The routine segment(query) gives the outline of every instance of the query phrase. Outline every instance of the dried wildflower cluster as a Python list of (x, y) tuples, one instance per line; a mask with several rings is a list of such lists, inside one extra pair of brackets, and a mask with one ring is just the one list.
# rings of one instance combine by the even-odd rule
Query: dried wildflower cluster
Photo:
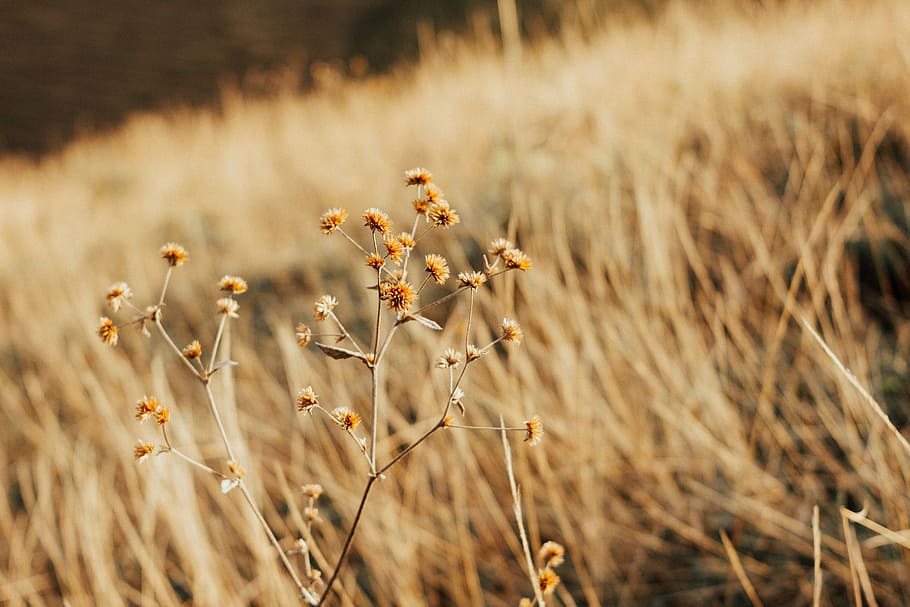
[[(463, 381), (467, 367), (487, 354), (500, 342), (518, 344), (523, 340), (523, 333), (518, 321), (508, 317), (501, 319), (496, 337), (490, 343), (476, 344), (471, 340), (475, 301), (489, 281), (509, 271), (528, 271), (533, 266), (529, 257), (508, 240), (500, 237), (491, 243), (482, 268), (470, 268), (455, 274), (442, 254), (433, 250), (416, 253), (434, 233), (461, 224), (461, 218), (426, 169), (416, 168), (405, 172), (404, 186), (417, 188), (412, 204), (414, 214), (404, 230), (396, 229), (390, 213), (376, 207), (365, 208), (358, 216), (338, 207), (329, 209), (319, 218), (319, 230), (326, 235), (340, 235), (353, 245), (361, 256), (363, 265), (371, 274), (367, 287), (376, 293), (376, 322), (368, 339), (360, 339), (350, 333), (337, 313), (340, 303), (333, 295), (322, 295), (313, 303), (313, 318), (318, 322), (329, 322), (333, 327), (320, 335), (334, 338), (331, 343), (316, 342), (317, 347), (332, 359), (357, 359), (370, 370), (374, 387), (369, 411), (356, 411), (346, 406), (323, 407), (312, 385), (299, 390), (296, 400), (297, 411), (309, 414), (319, 412), (350, 435), (368, 465), (368, 481), (364, 491), (364, 501), (373, 483), (406, 455), (439, 429), (501, 429), (497, 427), (459, 425), (451, 414), (453, 407), (466, 416), (466, 396)], [(402, 450), (386, 455), (389, 459), (383, 463), (377, 449), (386, 405), (378, 400), (382, 390), (374, 389), (381, 380), (378, 372), (393, 336), (402, 325), (411, 322), (433, 330), (442, 330), (441, 325), (424, 314), (440, 303), (460, 294), (467, 298), (468, 312), (463, 342), (457, 347), (446, 347), (433, 366), (448, 372), (448, 392), (441, 401), (438, 421)], [(520, 425), (503, 429), (523, 433), (529, 446), (538, 444), (543, 436), (542, 422), (538, 415)], [(303, 347), (313, 342), (314, 334), (306, 324), (300, 323), (295, 328), (296, 341)], [(442, 296), (427, 286), (445, 287), (454, 273), (456, 280), (450, 291)], [(330, 591), (344, 557), (344, 551), (326, 585), (326, 595)], [(348, 229), (347, 218), (359, 216), (361, 233)], [(351, 540), (360, 518), (358, 513), (348, 534)]]
[[(293, 550), (284, 551), (247, 489), (246, 474), (225, 431), (210, 383), (212, 375), (237, 363), (223, 357), (222, 339), (232, 319), (240, 317), (239, 296), (247, 292), (250, 285), (239, 276), (225, 275), (216, 283), (218, 295), (214, 300), (217, 325), (214, 339), (204, 347), (196, 337), (179, 347), (165, 327), (162, 314), (171, 275), (190, 258), (183, 247), (170, 241), (161, 248), (160, 255), (167, 265), (158, 301), (141, 309), (132, 303), (133, 291), (125, 282), (114, 283), (105, 297), (112, 315), (128, 311), (133, 315), (120, 325), (106, 315), (100, 318), (96, 334), (106, 345), (117, 346), (124, 327), (133, 326), (148, 337), (155, 329), (182, 364), (201, 384), (224, 446), (225, 457), (219, 466), (200, 461), (182, 452), (167, 434), (172, 412), (153, 396), (144, 396), (133, 406), (137, 422), (153, 421), (161, 438), (159, 445), (139, 439), (132, 452), (139, 463), (151, 455), (169, 453), (216, 478), (225, 494), (239, 487), (302, 596), (310, 604), (321, 605), (331, 592), (361, 519), (364, 504), (374, 484), (407, 455), (440, 429), (493, 430), (522, 433), (529, 446), (538, 445), (544, 433), (539, 415), (514, 427), (470, 426), (456, 423), (453, 408), (467, 417), (470, 400), (463, 385), (467, 367), (490, 353), (499, 342), (519, 344), (525, 336), (517, 320), (502, 317), (493, 338), (477, 344), (471, 339), (477, 328), (476, 300), (489, 282), (510, 271), (528, 272), (533, 266), (527, 255), (505, 238), (493, 240), (481, 267), (454, 272), (443, 254), (424, 248), (429, 237), (459, 225), (462, 219), (424, 168), (405, 171), (404, 186), (415, 188), (412, 219), (397, 230), (390, 214), (377, 206), (364, 209), (353, 221), (358, 232), (349, 229), (351, 215), (343, 208), (329, 208), (319, 219), (319, 230), (327, 236), (339, 234), (356, 248), (369, 279), (366, 286), (375, 296), (375, 322), (368, 336), (353, 336), (339, 317), (341, 302), (329, 293), (315, 299), (311, 313), (316, 322), (331, 324), (328, 332), (314, 333), (306, 323), (295, 326), (295, 341), (303, 348), (313, 343), (331, 359), (358, 359), (370, 372), (373, 388), (368, 406), (358, 405), (359, 411), (344, 403), (324, 405), (312, 384), (299, 390), (295, 402), (298, 412), (321, 418), (340, 429), (343, 440), (351, 440), (366, 463), (366, 480), (361, 503), (326, 582), (310, 557), (327, 551), (315, 551), (312, 526), (322, 521), (316, 503), (324, 489), (314, 483), (301, 487), (307, 503), (301, 512), (305, 527)], [(459, 295), (467, 301), (467, 321), (458, 345), (448, 345), (433, 364), (448, 375), (448, 385), (438, 404), (438, 414), (411, 443), (390, 453), (380, 452), (379, 446), (397, 441), (381, 441), (390, 403), (381, 402), (381, 367), (394, 335), (406, 324), (438, 331), (443, 327), (427, 315), (436, 305)], [(551, 593), (560, 580), (553, 570), (562, 560), (562, 546), (548, 541), (539, 552), (538, 597)], [(288, 559), (289, 555), (301, 555), (303, 576)], [(448, 284), (449, 292), (438, 295)]]

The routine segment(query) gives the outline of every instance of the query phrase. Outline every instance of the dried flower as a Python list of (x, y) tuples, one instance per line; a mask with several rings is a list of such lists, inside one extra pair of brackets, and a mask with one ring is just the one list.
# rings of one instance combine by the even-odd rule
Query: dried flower
[(217, 314), (225, 314), (232, 318), (239, 318), (237, 311), (239, 308), (239, 303), (231, 297), (221, 298), (216, 301)]
[(485, 354), (486, 350), (479, 349), (476, 345), (472, 344), (468, 344), (466, 348), (466, 358), (468, 362), (470, 362), (479, 358)]
[(323, 487), (318, 484), (306, 484), (301, 487), (301, 491), (308, 497), (313, 500), (318, 499), (323, 492)]
[(378, 270), (382, 268), (385, 264), (385, 258), (375, 252), (369, 254), (366, 258), (366, 265), (373, 268)]
[(430, 222), (437, 227), (447, 228), (460, 222), (460, 219), (456, 212), (452, 209), (447, 201), (443, 200), (438, 200), (430, 206), (427, 216)]
[(331, 311), (337, 306), (338, 302), (336, 298), (330, 295), (324, 295), (315, 301), (314, 306), (314, 317), (316, 320), (323, 321), (329, 317)]
[(541, 440), (544, 434), (543, 425), (540, 416), (535, 416), (524, 422), (526, 429), (526, 434), (525, 441), (531, 446), (537, 445)]
[(319, 404), (318, 401), (318, 397), (311, 386), (307, 386), (306, 388), (300, 390), (297, 396), (296, 400), (298, 408), (298, 411), (309, 413), (311, 408)]
[(132, 292), (126, 282), (119, 282), (110, 286), (106, 295), (106, 298), (111, 309), (116, 312), (121, 308), (124, 303), (132, 297)]
[(182, 350), (182, 354), (187, 360), (191, 360), (196, 359), (201, 357), (202, 353), (202, 348), (198, 340), (194, 339), (191, 343), (185, 346)]
[(109, 317), (101, 317), (99, 320), (99, 325), (97, 332), (99, 336), (105, 344), (112, 346), (116, 346), (118, 339), (118, 328)]
[(360, 416), (356, 413), (345, 407), (337, 407), (331, 413), (332, 417), (346, 430), (354, 430), (361, 420)]
[(437, 202), (442, 200), (444, 195), (442, 191), (434, 184), (429, 184), (425, 189), (425, 197), (430, 206)]
[(412, 204), (415, 210), (418, 215), (426, 215), (429, 209), (430, 201), (426, 198), (419, 198), (412, 201)]
[(439, 368), (453, 368), (461, 365), (462, 357), (461, 353), (452, 348), (447, 348), (443, 354), (436, 361), (435, 366)]
[(406, 232), (402, 232), (398, 235), (397, 239), (401, 246), (407, 249), (412, 249), (416, 246), (416, 242), (410, 233)]
[(424, 168), (416, 168), (405, 171), (405, 182), (407, 186), (418, 185), (428, 185), (432, 180), (432, 174)]
[(325, 212), (320, 218), (320, 228), (323, 233), (327, 235), (330, 234), (341, 226), (347, 218), (348, 214), (344, 209), (338, 208), (332, 208)]
[(322, 522), (322, 520), (319, 516), (319, 510), (316, 508), (311, 506), (305, 508), (303, 513), (305, 519), (307, 523), (315, 523)]
[(295, 335), (297, 343), (300, 347), (305, 347), (310, 342), (312, 337), (312, 333), (310, 329), (307, 325), (303, 323), (299, 323), (295, 328)]
[(429, 254), (425, 256), (425, 271), (430, 274), (435, 283), (443, 285), (450, 275), (449, 267), (446, 260), (443, 256), (436, 254)]
[(185, 249), (177, 243), (169, 242), (162, 246), (160, 252), (162, 258), (166, 259), (171, 267), (176, 267), (182, 264), (187, 259), (188, 255)]
[(537, 555), (540, 563), (546, 568), (556, 567), (562, 564), (564, 560), (565, 549), (562, 545), (554, 541), (546, 541), (540, 548)]
[(170, 412), (169, 408), (159, 408), (155, 415), (156, 417), (156, 422), (159, 426), (163, 426), (167, 424), (169, 420), (169, 416)]
[(237, 479), (241, 479), (245, 476), (245, 472), (241, 465), (237, 462), (232, 460), (228, 462), (228, 469)]
[(245, 280), (236, 276), (225, 275), (220, 281), (219, 286), (220, 290), (232, 293), (233, 294), (242, 294), (248, 290), (248, 286)]
[(546, 595), (552, 594), (560, 582), (560, 577), (551, 569), (546, 568), (538, 571), (538, 586), (541, 592)]
[(390, 310), (397, 312), (403, 312), (409, 309), (409, 308), (416, 298), (416, 294), (412, 286), (407, 281), (399, 281), (395, 282), (385, 282), (380, 285), (380, 299), (387, 301)]
[(145, 396), (136, 403), (136, 412), (135, 416), (138, 421), (145, 422), (148, 418), (156, 413), (160, 405), (160, 401), (152, 395), (151, 397)]
[(523, 337), (523, 332), (518, 322), (512, 319), (507, 318), (503, 318), (500, 327), (502, 341), (520, 343)]
[(501, 257), (505, 263), (505, 267), (509, 269), (517, 269), (524, 271), (531, 269), (532, 263), (529, 257), (519, 249), (515, 248), (511, 248), (502, 252)]
[(144, 462), (150, 455), (154, 453), (154, 445), (150, 443), (145, 443), (140, 438), (134, 448), (134, 457), (138, 463)]
[(398, 237), (394, 237), (387, 235), (384, 241), (387, 253), (387, 257), (395, 263), (399, 263), (402, 261), (406, 248), (401, 242)]
[(370, 208), (365, 210), (362, 216), (364, 221), (364, 225), (374, 232), (378, 232), (383, 235), (387, 234), (391, 227), (391, 223), (387, 215), (378, 208)]
[(501, 256), (507, 250), (515, 248), (512, 242), (504, 238), (499, 238), (493, 241), (492, 241), (488, 249), (489, 253), (495, 256)]
[(487, 278), (484, 273), (477, 271), (473, 271), (469, 272), (462, 272), (458, 274), (459, 287), (469, 287), (476, 290), (478, 288), (487, 282)]

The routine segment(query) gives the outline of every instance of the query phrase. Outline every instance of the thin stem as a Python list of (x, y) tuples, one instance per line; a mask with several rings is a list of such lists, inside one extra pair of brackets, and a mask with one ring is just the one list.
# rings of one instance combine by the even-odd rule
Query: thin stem
[(218, 428), (230, 461), (236, 462), (235, 456), (220, 416), (214, 397), (210, 383), (205, 383), (205, 389), (209, 406)]
[(340, 227), (336, 230), (340, 233), (361, 252), (366, 256), (370, 254), (357, 242)]
[(228, 314), (221, 314), (221, 317), (216, 335), (208, 368), (208, 373), (211, 374), (217, 359), (218, 352), (224, 331), (227, 322)]
[(154, 323), (167, 343), (177, 356), (193, 374), (195, 376), (201, 380), (203, 379), (203, 375), (191, 364), (189, 360), (184, 357), (181, 350), (173, 341), (164, 327), (158, 315), (156, 313)]
[(319, 599), (317, 605), (322, 605), (325, 601), (331, 591), (333, 583), (337, 578), (352, 543), (354, 535), (361, 519), (368, 496), (373, 485), (376, 481), (378, 476), (371, 475), (368, 479), (362, 495), (360, 503), (342, 549), (341, 553), (334, 569), (326, 584), (323, 594)]
[(159, 297), (158, 306), (163, 306), (170, 279), (174, 267), (169, 265), (166, 274), (164, 278), (161, 292)]
[(519, 530), (519, 534), (525, 558), (529, 576), (535, 595), (537, 602), (540, 607), (545, 607), (545, 602), (541, 591), (537, 582), (537, 576), (534, 565), (526, 532), (524, 526), (523, 517), (520, 499), (520, 492), (515, 480), (512, 462), (512, 458), (502, 419), (500, 417), (500, 424), (502, 427), (502, 439), (507, 469), (510, 488), (513, 500), (513, 511), (515, 515)]
[[(369, 457), (371, 472), (375, 473), (376, 467), (376, 450), (378, 434), (379, 418), (379, 376), (377, 355), (380, 344), (379, 342), (380, 338), (382, 311), (382, 300), (377, 296), (377, 306), (375, 326), (372, 347), (372, 364), (370, 364), (371, 380), (371, 431), (369, 453)], [(381, 272), (377, 270), (377, 285), (381, 280)]]
[(474, 430), (484, 430), (503, 431), (501, 430), (510, 431), (517, 431), (526, 432), (528, 428), (520, 427), (505, 427), (507, 428), (488, 426), (472, 426), (451, 424), (446, 427), (448, 428), (452, 428)]
[[(342, 336), (351, 342), (354, 347), (360, 354), (365, 356), (365, 354), (358, 344), (346, 329), (340, 320), (333, 311), (329, 310), (328, 312), (329, 316), (333, 319), (336, 324), (341, 332)], [(326, 336), (331, 334), (323, 334), (320, 336)], [(314, 334), (313, 337), (316, 337), (320, 335)]]
[(244, 481), (241, 479), (238, 486), (247, 503), (254, 513), (261, 524), (274, 548), (275, 548), (284, 567), (291, 577), (301, 595), (311, 604), (316, 604), (317, 599), (302, 583), (273, 532), (252, 497)]

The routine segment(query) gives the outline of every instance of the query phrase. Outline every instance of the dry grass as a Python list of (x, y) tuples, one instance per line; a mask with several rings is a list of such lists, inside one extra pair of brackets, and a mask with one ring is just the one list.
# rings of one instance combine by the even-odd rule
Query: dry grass
[[(905, 530), (910, 529), (910, 462), (899, 441), (794, 315), (802, 314), (901, 431), (908, 421), (908, 231), (910, 87), (910, 7), (900, 0), (829, 2), (750, 14), (672, 12), (655, 25), (574, 34), (522, 54), (522, 65), (507, 65), (485, 50), (442, 45), (417, 68), (384, 80), (338, 85), (313, 96), (255, 103), (231, 98), (224, 113), (138, 118), (112, 138), (82, 142), (36, 168), (9, 161), (0, 167), (0, 271), (7, 281), (0, 295), (0, 492), (0, 603), (39, 605), (233, 605), (286, 603), (295, 592), (242, 503), (190, 469), (159, 457), (137, 468), (130, 453), (137, 436), (131, 403), (148, 391), (170, 402), (184, 432), (175, 439), (201, 459), (220, 457), (205, 406), (164, 348), (138, 342), (111, 354), (92, 334), (108, 284), (128, 275), (136, 292), (153, 294), (161, 277), (154, 253), (164, 241), (179, 240), (193, 252), (193, 263), (168, 297), (182, 311), (178, 342), (214, 331), (205, 297), (215, 276), (241, 273), (251, 286), (231, 341), (237, 383), (214, 387), (237, 423), (231, 428), (272, 528), (289, 540), (302, 528), (300, 484), (323, 484), (332, 523), (351, 520), (361, 481), (348, 471), (360, 454), (326, 427), (302, 423), (293, 405), (295, 391), (319, 377), (335, 401), (361, 405), (370, 388), (354, 368), (297, 349), (292, 328), (324, 291), (362, 302), (361, 277), (349, 275), (340, 245), (318, 233), (318, 216), (327, 207), (365, 208), (400, 201), (400, 170), (422, 164), (445, 176), (446, 193), (472, 227), (451, 235), (446, 252), (454, 266), (476, 265), (480, 251), (471, 247), (505, 231), (535, 259), (535, 271), (496, 293), (526, 329), (520, 352), (494, 359), (468, 380), (477, 422), (543, 414), (548, 433), (537, 450), (514, 450), (531, 545), (557, 537), (568, 549), (553, 605), (747, 604), (741, 577), (764, 604), (812, 605), (816, 538), (820, 538), (821, 604), (846, 604), (862, 594), (888, 606), (910, 601)], [(515, 605), (528, 583), (497, 435), (442, 435), (378, 487), (342, 581), (353, 605)], [(389, 420), (390, 445), (414, 438), (411, 421), (433, 418), (436, 388), (402, 373), (390, 377), (389, 393), (401, 406)], [(439, 345), (416, 333), (388, 363), (399, 368)], [(344, 524), (325, 524), (318, 530), (329, 561), (343, 542)], [(503, 309), (481, 305), (482, 318), (495, 323)]]

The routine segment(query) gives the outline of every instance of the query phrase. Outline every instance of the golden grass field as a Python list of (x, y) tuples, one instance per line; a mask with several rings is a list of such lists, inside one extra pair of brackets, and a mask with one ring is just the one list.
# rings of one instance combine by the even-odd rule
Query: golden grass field
[[(532, 449), (513, 436), (512, 447), (531, 544), (559, 540), (568, 552), (551, 605), (904, 605), (910, 601), (910, 453), (875, 411), (879, 405), (900, 431), (910, 420), (910, 307), (910, 5), (901, 0), (829, 1), (746, 11), (672, 8), (654, 23), (566, 29), (564, 35), (504, 60), (485, 43), (442, 41), (415, 66), (375, 80), (328, 82), (316, 93), (255, 101), (227, 93), (223, 111), (138, 116), (113, 134), (84, 140), (37, 164), (10, 158), (0, 163), (0, 564), (0, 603), (11, 605), (295, 605), (296, 591), (237, 493), (222, 495), (216, 481), (167, 454), (137, 465), (131, 453), (137, 438), (156, 440), (153, 428), (135, 423), (133, 403), (151, 392), (170, 405), (173, 441), (215, 467), (225, 462), (201, 391), (161, 341), (125, 329), (115, 350), (102, 344), (95, 332), (109, 284), (127, 279), (140, 303), (153, 303), (165, 272), (158, 247), (177, 240), (191, 257), (173, 276), (165, 320), (178, 342), (213, 339), (218, 278), (237, 273), (251, 284), (230, 335), (231, 357), (241, 364), (214, 384), (255, 495), (272, 527), (288, 548), (300, 534), (304, 483), (325, 487), (317, 545), (329, 562), (337, 555), (363, 487), (363, 462), (355, 447), (321, 419), (297, 414), (293, 398), (308, 383), (333, 402), (363, 407), (370, 383), (361, 366), (296, 347), (293, 326), (311, 320), (313, 299), (333, 292), (343, 313), (365, 320), (368, 272), (342, 240), (319, 233), (319, 216), (328, 207), (383, 207), (402, 223), (412, 216), (402, 171), (426, 165), (463, 219), (440, 245), (455, 269), (478, 268), (485, 243), (506, 234), (532, 257), (534, 270), (497, 284), (480, 298), (479, 317), (490, 328), (506, 313), (524, 327), (523, 344), (481, 361), (467, 376), (467, 423), (490, 425), (542, 416), (547, 435)], [(529, 594), (499, 435), (448, 430), (433, 437), (376, 486), (332, 604), (506, 606)], [(445, 381), (431, 365), (465, 318), (457, 305), (442, 336), (407, 325), (390, 356), (386, 390), (393, 405), (382, 437), (390, 453), (412, 440), (437, 416)], [(803, 317), (874, 399), (865, 398), (807, 330)]]

